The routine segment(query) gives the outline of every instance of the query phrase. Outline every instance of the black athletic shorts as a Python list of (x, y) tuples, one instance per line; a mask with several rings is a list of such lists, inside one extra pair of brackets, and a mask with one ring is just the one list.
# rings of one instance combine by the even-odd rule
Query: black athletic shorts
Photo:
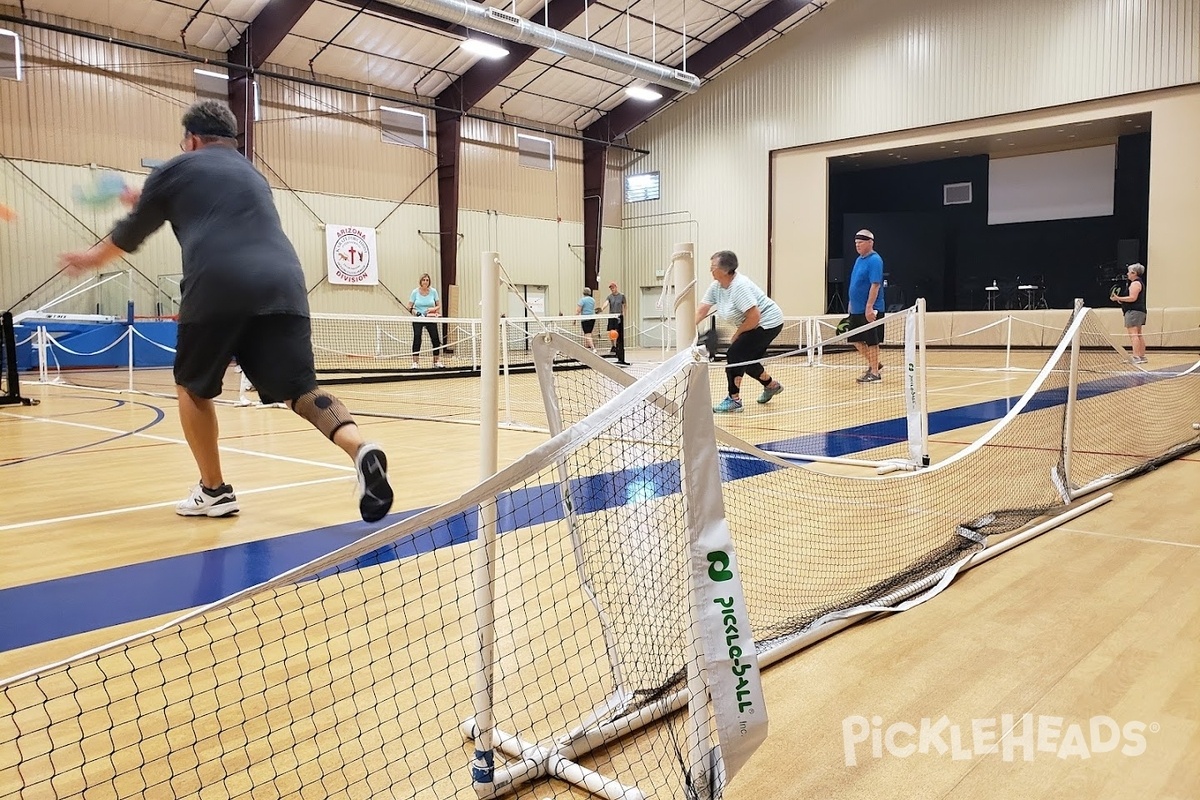
[(223, 377), (232, 359), (236, 359), (264, 403), (293, 400), (317, 388), (311, 339), (311, 326), (309, 317), (279, 314), (248, 317), (217, 318), (179, 325), (174, 366), (174, 381), (196, 396), (211, 399), (221, 394)]
[(593, 320), (582, 320), (580, 324), (581, 324), (581, 329), (584, 334), (591, 334), (594, 330), (596, 320), (592, 319)]
[[(851, 333), (847, 340), (851, 342), (860, 342), (869, 346), (882, 344), (884, 337), (884, 326), (880, 325), (865, 331)], [(865, 314), (849, 314), (850, 328), (853, 331), (869, 324)], [(877, 313), (876, 321), (883, 319), (885, 315), (883, 311)]]

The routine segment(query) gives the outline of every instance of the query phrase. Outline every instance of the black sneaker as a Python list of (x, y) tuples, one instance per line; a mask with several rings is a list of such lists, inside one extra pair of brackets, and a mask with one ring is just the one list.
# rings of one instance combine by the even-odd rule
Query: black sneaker
[(855, 380), (859, 383), (869, 383), (881, 381), (881, 375), (879, 374), (868, 371)]
[(360, 513), (365, 522), (375, 522), (386, 516), (393, 503), (394, 495), (388, 479), (386, 455), (378, 444), (365, 443), (358, 450), (354, 461), (357, 473)]

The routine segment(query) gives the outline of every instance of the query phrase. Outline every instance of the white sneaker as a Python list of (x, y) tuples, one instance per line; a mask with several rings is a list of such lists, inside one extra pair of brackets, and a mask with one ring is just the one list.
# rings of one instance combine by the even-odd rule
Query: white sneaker
[(181, 516), (195, 516), (222, 517), (238, 513), (240, 508), (232, 487), (228, 484), (223, 484), (215, 489), (209, 489), (198, 483), (187, 497), (176, 505), (176, 513)]
[(414, 361), (411, 365), (411, 369), (417, 369), (421, 368), (419, 363)]
[(440, 361), (434, 363), (434, 367), (437, 369), (443, 369), (445, 368), (445, 364)]

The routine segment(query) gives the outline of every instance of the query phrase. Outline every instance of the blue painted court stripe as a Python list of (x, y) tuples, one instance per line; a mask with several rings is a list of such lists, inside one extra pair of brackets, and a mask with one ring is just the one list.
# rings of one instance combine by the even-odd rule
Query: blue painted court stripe
[[(210, 603), (308, 562), (361, 538), (378, 527), (353, 522), (232, 546), (0, 590), (0, 652)], [(590, 477), (572, 485), (579, 514), (680, 492), (679, 468), (675, 462), (662, 462), (635, 470), (622, 470)], [(477, 529), (477, 513), (472, 509), (433, 529), (422, 530), (399, 545), (390, 545), (328, 572), (341, 571), (383, 563), (448, 545), (472, 541)], [(500, 499), (499, 530), (504, 532), (562, 519), (563, 507), (557, 485), (544, 485), (510, 493)], [(906, 439), (902, 418), (771, 444), (774, 449), (801, 444), (824, 447), (829, 455), (842, 455)], [(931, 413), (929, 431), (939, 433), (994, 420), (1008, 413), (1018, 396)], [(774, 466), (758, 458), (728, 451), (721, 458), (722, 480), (734, 480), (774, 470)], [(1120, 386), (1108, 379), (1081, 386), (1081, 397), (1090, 397), (1161, 379), (1150, 374), (1133, 376)], [(1065, 402), (1064, 390), (1051, 390), (1037, 394), (1026, 411), (1051, 407)], [(389, 522), (399, 521), (424, 509), (389, 514)]]

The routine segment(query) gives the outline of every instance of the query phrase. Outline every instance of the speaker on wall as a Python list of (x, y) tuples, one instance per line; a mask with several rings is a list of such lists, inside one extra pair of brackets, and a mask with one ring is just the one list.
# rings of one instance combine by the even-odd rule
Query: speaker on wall
[(1120, 239), (1117, 243), (1117, 257), (1118, 265), (1122, 270), (1131, 264), (1140, 262), (1140, 240), (1136, 239)]
[(846, 297), (848, 277), (846, 273), (844, 258), (828, 259), (827, 266), (827, 294), (826, 313), (846, 313)]

